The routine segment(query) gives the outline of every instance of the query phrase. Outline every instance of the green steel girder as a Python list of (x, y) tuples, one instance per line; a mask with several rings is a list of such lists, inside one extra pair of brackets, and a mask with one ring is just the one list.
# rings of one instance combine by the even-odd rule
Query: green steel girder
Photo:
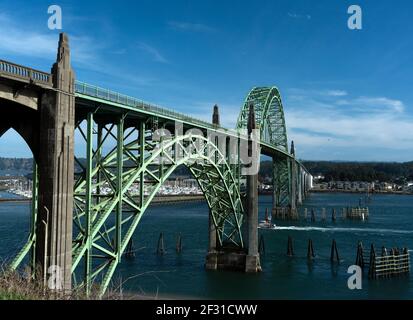
[(275, 197), (274, 202), (275, 207), (285, 207), (290, 205), (291, 182), (290, 174), (291, 170), (290, 169), (290, 161), (282, 158), (276, 157), (273, 161), (273, 184)]
[[(237, 130), (246, 130), (249, 110), (249, 105), (253, 102), (255, 111), (257, 127), (259, 128), (261, 141), (287, 153), (288, 153), (288, 146), (286, 126), (282, 102), (280, 94), (276, 87), (255, 87), (249, 93), (246, 98), (237, 121)], [(273, 158), (273, 184), (275, 199), (274, 199), (276, 208), (290, 205), (291, 197), (291, 169), (290, 158), (281, 153)]]
[[(241, 229), (243, 217), (243, 210), (238, 179), (218, 147), (207, 138), (200, 135), (188, 134), (181, 136), (164, 137), (159, 141), (153, 141), (151, 131), (145, 130), (145, 122), (140, 122), (137, 128), (123, 128), (124, 116), (120, 117), (115, 125), (107, 125), (95, 124), (93, 113), (89, 113), (87, 119), (87, 130), (85, 134), (79, 124), (78, 128), (86, 142), (86, 162), (83, 166), (83, 173), (76, 182), (74, 195), (75, 201), (74, 223), (76, 231), (73, 244), (73, 260), (72, 271), (75, 281), (79, 275), (83, 280), (80, 284), (89, 292), (92, 284), (100, 277), (102, 294), (106, 289), (117, 266), (129, 242), (149, 204), (169, 175), (180, 165), (186, 165), (200, 185), (211, 212), (214, 223), (217, 230), (219, 246), (225, 246), (228, 242), (241, 248), (244, 246)], [(110, 136), (117, 141), (116, 147), (109, 148), (108, 152), (104, 154), (104, 145)], [(80, 264), (84, 266), (83, 274), (79, 268)], [(97, 133), (92, 129), (97, 125)]]
[(260, 130), (260, 140), (288, 153), (288, 147), (286, 127), (282, 102), (280, 94), (276, 87), (254, 87), (249, 93), (245, 101), (238, 118), (236, 128), (240, 130), (246, 130), (249, 110), (249, 106), (252, 102), (255, 108), (256, 122)]

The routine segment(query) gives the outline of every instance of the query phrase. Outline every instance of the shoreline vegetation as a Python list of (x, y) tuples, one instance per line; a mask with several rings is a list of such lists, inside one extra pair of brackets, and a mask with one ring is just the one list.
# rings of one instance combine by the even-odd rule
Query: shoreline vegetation
[(86, 295), (84, 288), (80, 287), (69, 292), (58, 292), (48, 288), (47, 284), (45, 285), (41, 277), (33, 277), (27, 266), (23, 271), (9, 270), (4, 266), (0, 266), (0, 301), (3, 300), (133, 300), (137, 299), (141, 300), (150, 299), (155, 299), (158, 297), (150, 297), (125, 291), (123, 287), (124, 281), (119, 281), (119, 285), (114, 284), (109, 288), (103, 296), (99, 296), (99, 284), (93, 284), (89, 295)]
[(57, 293), (56, 291), (49, 289), (47, 285), (45, 286), (43, 280), (39, 277), (34, 278), (31, 273), (28, 266), (20, 271), (7, 269), (4, 262), (0, 267), (0, 300), (78, 300), (156, 300), (161, 299), (165, 300), (188, 299), (199, 299), (195, 297), (171, 295), (166, 295), (139, 293), (125, 290), (124, 285), (130, 279), (152, 273), (159, 273), (156, 271), (148, 271), (125, 279), (119, 278), (108, 288), (103, 296), (99, 296), (99, 283), (92, 284), (90, 294), (86, 295), (84, 288), (80, 287), (73, 289), (69, 292)]
[(42, 280), (33, 279), (27, 269), (22, 272), (20, 272), (13, 270), (9, 270), (2, 266), (0, 273), (0, 300), (80, 300), (89, 299), (93, 300), (98, 298), (94, 290), (88, 299), (83, 292), (75, 291), (68, 293), (57, 294), (55, 291), (51, 290), (45, 286)]

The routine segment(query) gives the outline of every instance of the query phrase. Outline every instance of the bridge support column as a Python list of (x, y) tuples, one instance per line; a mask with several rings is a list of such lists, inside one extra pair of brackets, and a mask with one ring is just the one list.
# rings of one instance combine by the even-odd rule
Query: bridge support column
[[(295, 157), (290, 160), (290, 195), (289, 200), (290, 198), (290, 203), (291, 215), (294, 216), (297, 209), (297, 168), (296, 164)], [(295, 155), (294, 142), (292, 140), (290, 152), (294, 157)]]
[[(217, 231), (213, 220), (213, 216), (211, 210), (209, 210), (209, 218), (208, 233), (209, 237), (208, 252), (206, 259), (206, 269), (211, 270), (216, 270), (218, 267), (217, 239)], [(212, 124), (218, 127), (220, 124), (219, 108), (216, 104), (213, 109)], [(218, 139), (219, 138), (215, 137), (215, 144), (218, 145)], [(218, 154), (215, 154), (215, 160), (217, 161)]]
[(272, 215), (274, 215), (278, 206), (279, 201), (278, 188), (277, 174), (276, 165), (276, 160), (274, 156), (272, 159), (272, 189)]
[(298, 192), (297, 194), (298, 198), (297, 201), (298, 205), (301, 205), (303, 201), (303, 187), (302, 189), (303, 183), (303, 176), (300, 168), (299, 167), (297, 171), (298, 184), (297, 188)]
[(308, 195), (307, 194), (308, 189), (307, 191), (308, 178), (307, 173), (304, 172), (303, 177), (303, 189), (304, 197), (306, 200)]
[(38, 215), (36, 233), (36, 263), (40, 268), (43, 276), (55, 276), (56, 280), (51, 289), (71, 291), (72, 243), (73, 188), (74, 178), (74, 133), (75, 111), (74, 84), (74, 73), (71, 67), (68, 40), (66, 34), (60, 34), (57, 62), (52, 67), (53, 89), (45, 92), (42, 96), (40, 109), (40, 144), (38, 160), (39, 170), (39, 188)]
[(206, 259), (206, 264), (205, 266), (207, 270), (216, 270), (218, 266), (217, 242), (217, 235), (215, 226), (212, 215), (212, 214), (210, 209), (209, 216), (209, 236), (208, 253)]
[(301, 173), (300, 186), (302, 197), (302, 201), (303, 203), (306, 198), (305, 185), (305, 172), (301, 170), (300, 169)]
[[(251, 173), (247, 175), (247, 213), (248, 235), (248, 253), (246, 257), (245, 270), (247, 272), (261, 272), (260, 257), (258, 250), (258, 172), (253, 174)], [(256, 128), (254, 107), (252, 103), (249, 110), (248, 125), (249, 142), (248, 140), (248, 155), (251, 160), (257, 155), (252, 155), (253, 149), (252, 145), (253, 141), (253, 130)], [(254, 166), (254, 160), (252, 161), (252, 166)], [(258, 163), (260, 159), (255, 159)]]

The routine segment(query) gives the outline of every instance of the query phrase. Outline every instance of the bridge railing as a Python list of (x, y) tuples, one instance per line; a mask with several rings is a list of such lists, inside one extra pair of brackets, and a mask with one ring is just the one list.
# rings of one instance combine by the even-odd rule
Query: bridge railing
[[(111, 102), (151, 112), (157, 115), (163, 116), (167, 118), (176, 119), (176, 120), (199, 125), (205, 128), (222, 131), (231, 134), (239, 135), (245, 137), (245, 132), (239, 132), (236, 130), (227, 129), (222, 127), (218, 127), (209, 122), (194, 118), (178, 112), (148, 103), (138, 99), (107, 89), (85, 83), (80, 81), (75, 81), (75, 93), (87, 96), (97, 98)], [(265, 141), (261, 141), (261, 145), (266, 145), (271, 148), (276, 149), (283, 153), (287, 153), (285, 151), (280, 149)]]
[(13, 76), (20, 79), (37, 82), (50, 85), (52, 84), (51, 75), (47, 73), (16, 64), (6, 61), (0, 59), (0, 73)]
[[(145, 110), (167, 117), (191, 123), (200, 125), (209, 128), (214, 129), (217, 127), (212, 124), (208, 122), (188, 116), (178, 112), (148, 103), (138, 99), (125, 95), (106, 89), (84, 83), (85, 82), (76, 81), (75, 85), (75, 89), (76, 93), (82, 94), (93, 97), (97, 98), (132, 107), (139, 108)], [(229, 130), (220, 127), (219, 129), (227, 131)]]

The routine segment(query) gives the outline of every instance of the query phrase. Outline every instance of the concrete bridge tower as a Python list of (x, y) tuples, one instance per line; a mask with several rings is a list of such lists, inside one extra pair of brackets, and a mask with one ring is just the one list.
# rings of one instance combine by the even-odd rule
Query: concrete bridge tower
[[(245, 272), (256, 272), (261, 271), (260, 258), (258, 250), (258, 171), (257, 173), (247, 175), (247, 217), (248, 239), (248, 250), (246, 258)], [(254, 106), (252, 103), (249, 107), (248, 124), (248, 156), (250, 160), (254, 157), (252, 144), (253, 142), (253, 132), (256, 128), (255, 113)], [(258, 158), (254, 161), (260, 161), (258, 154)]]
[[(218, 266), (217, 267), (218, 262), (217, 247), (217, 231), (214, 223), (212, 214), (211, 209), (209, 213), (208, 236), (208, 251), (206, 259), (206, 269), (211, 270), (216, 270)], [(217, 105), (214, 105), (213, 112), (212, 120), (212, 124), (217, 127), (220, 125), (219, 109)]]
[(61, 283), (56, 283), (56, 289), (71, 290), (72, 244), (73, 194), (74, 172), (74, 134), (75, 118), (74, 73), (71, 67), (69, 45), (67, 35), (62, 33), (60, 36), (56, 63), (52, 66), (52, 88), (45, 91), (41, 97), (39, 108), (40, 113), (38, 166), (39, 170), (39, 190), (38, 211), (36, 235), (36, 264), (41, 267), (42, 272), (59, 273), (54, 276), (61, 278)]

